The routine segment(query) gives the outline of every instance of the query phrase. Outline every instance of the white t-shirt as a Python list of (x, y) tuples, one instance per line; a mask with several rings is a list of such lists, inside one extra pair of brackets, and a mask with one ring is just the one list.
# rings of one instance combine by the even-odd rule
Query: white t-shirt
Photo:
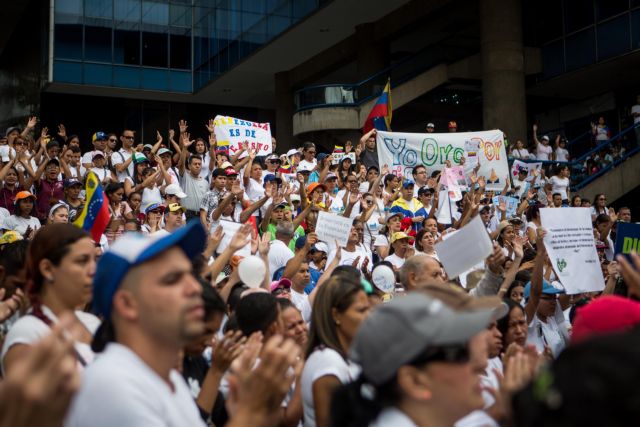
[(41, 225), (39, 220), (35, 217), (31, 216), (27, 219), (20, 216), (12, 215), (2, 220), (2, 228), (8, 231), (15, 231), (23, 236), (30, 225), (33, 230), (39, 229)]
[(552, 152), (552, 148), (550, 145), (546, 145), (546, 146), (540, 143), (537, 144), (536, 156), (537, 160), (541, 160), (546, 161), (550, 160), (550, 155)]
[(391, 264), (398, 269), (400, 269), (403, 265), (405, 261), (405, 259), (400, 257), (396, 254), (395, 253), (386, 257), (384, 260), (385, 261), (391, 262)]
[(291, 297), (291, 301), (301, 313), (302, 317), (305, 322), (310, 322), (311, 318), (311, 307), (309, 301), (308, 295), (304, 293), (299, 293), (292, 288), (290, 289)]
[(568, 161), (569, 151), (566, 149), (559, 147), (555, 150), (556, 161), (564, 161), (564, 162)]
[(294, 257), (293, 253), (286, 244), (279, 240), (275, 239), (270, 242), (270, 246), (268, 254), (269, 266), (269, 275), (271, 276), (280, 268), (286, 265), (289, 260)]
[(565, 343), (560, 331), (560, 327), (553, 316), (548, 317), (546, 323), (541, 321), (536, 314), (528, 327), (527, 344), (531, 344), (535, 345), (538, 352), (543, 354), (545, 346), (551, 347), (550, 348), (554, 358), (557, 358), (560, 353), (565, 347)]
[(529, 159), (530, 155), (530, 154), (526, 148), (521, 148), (523, 149), (513, 149), (511, 153), (512, 157), (516, 159)]
[(209, 181), (210, 175), (212, 172), (209, 168), (211, 160), (210, 154), (211, 153), (207, 152), (203, 155), (199, 155), (202, 157), (202, 167), (199, 176)]
[[(371, 258), (369, 254), (361, 245), (357, 245), (354, 251), (352, 252), (347, 251), (346, 248), (342, 247), (341, 252), (341, 259), (339, 265), (352, 265), (356, 258), (360, 257), (358, 263), (357, 268), (360, 269), (365, 258), (370, 258), (367, 266), (367, 270), (371, 271), (372, 266), (372, 262)], [(332, 249), (327, 258), (327, 264), (325, 265), (330, 265), (334, 257), (335, 259), (336, 250)]]
[(96, 167), (92, 167), (88, 169), (96, 174), (96, 175), (101, 183), (105, 182), (105, 179), (109, 179), (106, 182), (111, 182), (111, 174), (109, 169), (105, 167), (100, 168)]
[(182, 206), (191, 211), (199, 212), (202, 199), (209, 189), (209, 183), (198, 175), (195, 179), (189, 170), (185, 170), (181, 180), (181, 186), (187, 197), (182, 200)]
[(314, 400), (313, 397), (313, 385), (315, 381), (324, 376), (333, 376), (337, 378), (342, 385), (355, 380), (359, 374), (360, 370), (358, 366), (347, 361), (335, 350), (328, 348), (316, 348), (306, 361), (301, 377), (301, 392), (303, 401), (304, 427), (316, 427)]
[(110, 343), (105, 350), (84, 373), (81, 387), (76, 395), (68, 414), (65, 426), (70, 427), (92, 426), (96, 427), (159, 426), (175, 427), (184, 426), (205, 426), (201, 418), (197, 407), (181, 374), (174, 370), (170, 371), (170, 380), (174, 390), (129, 348), (117, 343)]
[[(122, 148), (115, 152), (111, 156), (111, 163), (115, 170), (116, 165), (124, 163), (131, 157), (132, 153), (127, 151), (123, 148)], [(133, 161), (128, 165), (127, 170), (123, 170), (122, 172), (116, 172), (117, 177), (119, 182), (124, 182), (125, 178), (134, 176), (134, 163)], [(83, 164), (85, 162), (83, 157)]]
[(373, 422), (369, 424), (369, 427), (387, 427), (391, 426), (396, 427), (418, 427), (405, 413), (394, 407), (388, 407), (383, 410)]
[(552, 193), (560, 193), (563, 200), (568, 199), (567, 190), (570, 183), (569, 178), (561, 178), (555, 175), (550, 178), (550, 182), (552, 185)]
[[(21, 344), (33, 344), (47, 336), (51, 331), (50, 327), (40, 319), (32, 315), (24, 315), (10, 328), (2, 347), (2, 370), (4, 373), (4, 358), (9, 349), (14, 345)], [(88, 331), (93, 335), (100, 324), (100, 320), (92, 314), (76, 310), (75, 315)], [(76, 342), (74, 345), (75, 349), (87, 365), (92, 362), (94, 358), (94, 354), (89, 343)], [(46, 306), (42, 306), (42, 311), (45, 316), (50, 319), (54, 325), (58, 320), (54, 313)]]
[(312, 163), (303, 159), (301, 160), (297, 167), (298, 170), (307, 170), (311, 171), (312, 170), (316, 167), (317, 163), (317, 159), (314, 158)]

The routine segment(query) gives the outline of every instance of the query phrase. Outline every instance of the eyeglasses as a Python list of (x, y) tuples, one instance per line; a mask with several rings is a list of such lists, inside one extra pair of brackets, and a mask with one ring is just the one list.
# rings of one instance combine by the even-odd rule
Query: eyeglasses
[(307, 153), (316, 154), (316, 151), (314, 150), (311, 150), (307, 151)]
[(355, 183), (358, 181), (354, 179), (349, 179), (345, 181), (348, 183)]
[(290, 293), (290, 289), (289, 288), (279, 287), (272, 292), (272, 295), (276, 296), (281, 295), (286, 293)]
[(604, 198), (600, 198), (597, 200), (601, 201), (605, 201), (608, 199)]
[(371, 199), (366, 199), (365, 202), (368, 203), (373, 203), (373, 200)]
[(134, 136), (129, 136), (123, 135), (123, 138), (131, 140), (135, 139), (134, 138)]
[(113, 138), (110, 138), (109, 141), (112, 142), (117, 142), (117, 139)]

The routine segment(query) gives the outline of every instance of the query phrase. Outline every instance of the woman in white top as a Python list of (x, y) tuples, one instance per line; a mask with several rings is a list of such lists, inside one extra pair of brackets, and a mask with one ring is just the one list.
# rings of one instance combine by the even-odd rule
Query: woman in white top
[(78, 366), (85, 366), (93, 360), (94, 354), (90, 346), (92, 337), (100, 322), (97, 317), (79, 310), (90, 302), (92, 297), (92, 283), (96, 268), (95, 252), (95, 244), (85, 231), (70, 224), (52, 224), (45, 227), (37, 233), (29, 247), (27, 258), (27, 288), (31, 304), (28, 314), (19, 319), (9, 331), (2, 348), (2, 367), (4, 372), (9, 372), (16, 361), (24, 357), (34, 343), (50, 333), (51, 326), (55, 324), (62, 313), (68, 312), (75, 313), (76, 326), (75, 349)]
[(16, 194), (14, 204), (15, 205), (14, 214), (4, 219), (0, 227), (8, 231), (14, 231), (28, 238), (35, 230), (39, 229), (41, 225), (39, 220), (35, 217), (31, 215), (34, 210), (36, 197), (28, 191), (21, 191)]
[(301, 378), (301, 389), (303, 401), (304, 427), (327, 426), (329, 423), (329, 415), (332, 392), (341, 385), (354, 380), (358, 374), (358, 367), (350, 362), (347, 355), (352, 341), (361, 323), (369, 312), (369, 301), (361, 283), (350, 276), (340, 274), (333, 277), (319, 288), (313, 304), (309, 343), (306, 354), (306, 361)]
[(529, 159), (530, 155), (529, 151), (525, 148), (523, 143), (521, 140), (517, 140), (511, 152), (511, 156), (516, 159)]
[(436, 252), (434, 247), (436, 239), (432, 232), (426, 228), (422, 228), (417, 234), (415, 240), (416, 255), (423, 254), (434, 258), (439, 260)]
[(303, 158), (300, 162), (298, 166), (298, 170), (307, 170), (311, 171), (315, 169), (317, 165), (316, 152), (316, 148), (314, 143), (310, 142), (306, 142), (303, 144), (302, 151)]
[(591, 210), (592, 221), (594, 221), (597, 216), (601, 214), (608, 214), (608, 209), (606, 206), (606, 201), (607, 201), (605, 193), (598, 193), (594, 198), (593, 204)]
[(552, 185), (552, 193), (558, 193), (561, 195), (564, 205), (568, 205), (569, 201), (570, 172), (569, 167), (565, 165), (560, 165), (556, 170), (556, 174), (551, 177), (550, 181)]

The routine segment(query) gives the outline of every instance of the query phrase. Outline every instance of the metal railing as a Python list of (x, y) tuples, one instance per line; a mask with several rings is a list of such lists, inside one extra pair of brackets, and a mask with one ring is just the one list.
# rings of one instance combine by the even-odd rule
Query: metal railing
[[(640, 141), (636, 141), (635, 144), (625, 147), (625, 154), (615, 159), (609, 164), (592, 174), (587, 170), (585, 164), (594, 154), (610, 147), (615, 143), (622, 142), (623, 137), (639, 126), (631, 126), (623, 130), (609, 139), (597, 145), (578, 157), (567, 162), (555, 161), (544, 161), (532, 159), (517, 159), (525, 163), (541, 163), (549, 166), (569, 165), (571, 173), (571, 187), (572, 191), (580, 190), (601, 176), (605, 174), (640, 151)], [(510, 165), (516, 159), (510, 158), (509, 161)], [(583, 138), (584, 134), (578, 137)]]
[(441, 46), (444, 41), (438, 41), (439, 45), (430, 45), (357, 83), (342, 83), (315, 85), (303, 88), (294, 93), (295, 112), (314, 108), (341, 107), (353, 107), (366, 102), (380, 95), (388, 79), (391, 79), (391, 87), (393, 88), (411, 79), (421, 73), (442, 63), (449, 63), (465, 57), (473, 53), (470, 49), (461, 47)]

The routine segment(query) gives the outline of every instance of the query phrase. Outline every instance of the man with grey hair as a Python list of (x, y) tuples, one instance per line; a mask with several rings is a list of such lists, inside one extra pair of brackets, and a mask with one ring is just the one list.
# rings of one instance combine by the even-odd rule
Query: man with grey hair
[(290, 259), (294, 257), (294, 254), (288, 246), (294, 234), (294, 228), (292, 222), (280, 221), (276, 224), (275, 239), (270, 242), (270, 246), (268, 254), (269, 266), (269, 274), (272, 275), (279, 269), (285, 266)]
[(400, 280), (406, 292), (418, 289), (427, 284), (445, 284), (445, 278), (442, 267), (436, 259), (430, 256), (421, 254), (408, 258), (400, 269), (399, 276)]

